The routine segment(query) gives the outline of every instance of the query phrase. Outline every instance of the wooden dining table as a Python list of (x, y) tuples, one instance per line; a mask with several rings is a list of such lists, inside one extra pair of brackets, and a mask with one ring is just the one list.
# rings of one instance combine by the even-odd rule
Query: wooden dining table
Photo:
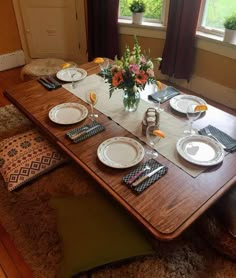
[[(3, 94), (39, 128), (48, 138), (71, 158), (78, 166), (82, 168), (97, 181), (98, 186), (107, 193), (107, 197), (115, 200), (145, 229), (156, 239), (165, 240), (174, 239), (193, 223), (227, 191), (236, 184), (236, 153), (229, 153), (220, 164), (205, 168), (203, 172), (194, 178), (163, 156), (159, 154), (157, 161), (169, 168), (167, 174), (140, 194), (135, 194), (123, 181), (123, 177), (132, 171), (137, 165), (131, 168), (119, 169), (104, 165), (97, 157), (97, 150), (100, 144), (109, 138), (119, 136), (132, 138), (138, 141), (146, 150), (151, 148), (127, 130), (98, 110), (99, 122), (105, 127), (105, 131), (99, 133), (77, 144), (74, 143), (64, 134), (75, 127), (79, 127), (89, 122), (88, 118), (79, 123), (71, 125), (62, 125), (52, 122), (48, 116), (50, 109), (61, 103), (74, 102), (81, 104), (89, 109), (88, 104), (62, 87), (56, 90), (48, 91), (35, 79), (15, 86), (6, 90)], [(205, 116), (198, 120), (195, 125), (198, 129), (210, 124), (223, 130), (229, 135), (236, 139), (236, 117), (212, 105), (208, 105), (208, 110)], [(80, 66), (90, 75), (98, 73), (99, 69), (97, 64), (90, 62)], [(172, 109), (168, 101), (161, 105), (166, 111), (183, 121), (187, 119)]]

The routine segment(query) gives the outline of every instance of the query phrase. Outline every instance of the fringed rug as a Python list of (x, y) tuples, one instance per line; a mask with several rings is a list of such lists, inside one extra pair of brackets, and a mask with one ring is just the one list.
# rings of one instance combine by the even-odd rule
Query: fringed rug
[[(49, 277), (56, 278), (62, 256), (61, 242), (57, 232), (55, 213), (49, 205), (49, 201), (52, 196), (81, 195), (99, 190), (96, 182), (89, 177), (83, 170), (72, 163), (68, 164), (56, 169), (14, 192), (8, 192), (1, 177), (0, 178), (0, 221), (10, 235), (25, 261), (29, 265), (33, 272), (35, 277), (45, 278)], [(104, 278), (109, 277), (141, 278), (146, 277), (170, 278), (183, 277), (187, 278), (214, 277), (236, 277), (236, 263), (221, 255), (211, 248), (208, 244), (198, 233), (195, 224), (182, 235), (182, 236), (175, 240), (170, 242), (163, 242), (155, 241), (156, 255), (149, 257), (145, 257), (122, 263), (107, 266), (90, 273), (91, 277), (97, 278), (100, 277)], [(0, 108), (0, 140), (2, 139), (27, 130), (31, 128), (31, 124), (14, 106), (10, 105)]]

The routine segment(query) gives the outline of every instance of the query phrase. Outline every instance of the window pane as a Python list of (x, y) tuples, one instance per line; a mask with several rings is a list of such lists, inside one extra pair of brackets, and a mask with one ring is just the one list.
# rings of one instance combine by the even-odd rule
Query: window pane
[(204, 27), (216, 29), (224, 29), (223, 22), (224, 24), (225, 17), (226, 17), (230, 15), (234, 12), (236, 12), (236, 1), (234, 0), (206, 0), (204, 11), (202, 19), (202, 24), (200, 24)]
[[(154, 19), (159, 21), (161, 20), (163, 4), (163, 0), (144, 0), (144, 2), (146, 6), (146, 10), (144, 14), (144, 17), (147, 19)], [(123, 17), (130, 17), (132, 14), (129, 8), (130, 5), (133, 0), (120, 0), (120, 11), (119, 9), (120, 15), (118, 16)]]

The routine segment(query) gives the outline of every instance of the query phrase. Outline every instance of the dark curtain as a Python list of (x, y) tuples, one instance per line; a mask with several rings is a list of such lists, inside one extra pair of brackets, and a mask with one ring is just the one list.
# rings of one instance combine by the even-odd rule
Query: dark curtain
[(176, 78), (180, 78), (189, 80), (191, 76), (193, 68), (194, 62), (195, 53), (196, 31), (197, 24), (201, 1), (202, 0), (170, 0), (170, 4), (168, 20), (165, 44), (162, 57), (161, 67), (161, 72), (168, 75)]
[(88, 34), (87, 38), (88, 52), (88, 60), (90, 61), (97, 57), (107, 57), (113, 59), (117, 55), (119, 55), (118, 30), (118, 18), (119, 0), (87, 0), (87, 6)]

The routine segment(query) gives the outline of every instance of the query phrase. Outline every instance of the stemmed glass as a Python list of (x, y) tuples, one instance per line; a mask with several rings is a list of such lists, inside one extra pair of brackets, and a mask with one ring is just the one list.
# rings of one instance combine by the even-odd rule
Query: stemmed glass
[(70, 73), (71, 85), (74, 90), (76, 88), (76, 84), (75, 77), (77, 74), (77, 69), (76, 71), (77, 66), (73, 65), (71, 65), (68, 69), (69, 75)]
[(102, 75), (104, 80), (106, 80), (106, 71), (109, 67), (109, 59), (107, 58), (103, 58), (103, 62), (99, 63), (100, 69)]
[(191, 134), (196, 134), (197, 132), (197, 130), (193, 129), (193, 122), (199, 118), (201, 114), (201, 111), (196, 109), (197, 105), (192, 103), (189, 105), (188, 106), (186, 112), (187, 117), (189, 121), (189, 129), (184, 131), (184, 133)]
[[(154, 131), (159, 129), (158, 125), (149, 125), (148, 127), (147, 125), (146, 134), (147, 142), (149, 143), (152, 148), (160, 141), (161, 137), (156, 135), (155, 135)], [(154, 159), (158, 157), (158, 153), (153, 149), (146, 151), (147, 156)]]
[[(157, 80), (157, 85), (153, 85), (155, 86), (155, 91), (157, 94), (158, 95), (158, 92), (162, 92), (162, 97), (164, 97), (165, 99), (166, 93), (165, 89), (164, 91), (163, 91), (161, 83), (158, 81)], [(156, 99), (158, 100), (154, 102), (154, 106), (157, 111), (160, 112), (164, 111), (163, 107), (162, 109), (160, 105), (161, 104), (160, 99), (160, 97), (159, 97)]]
[(90, 117), (93, 122), (97, 116), (98, 118), (98, 115), (94, 113), (94, 107), (97, 102), (98, 98), (97, 94), (95, 93), (97, 92), (91, 91), (87, 93), (87, 101), (90, 105), (91, 109)]

